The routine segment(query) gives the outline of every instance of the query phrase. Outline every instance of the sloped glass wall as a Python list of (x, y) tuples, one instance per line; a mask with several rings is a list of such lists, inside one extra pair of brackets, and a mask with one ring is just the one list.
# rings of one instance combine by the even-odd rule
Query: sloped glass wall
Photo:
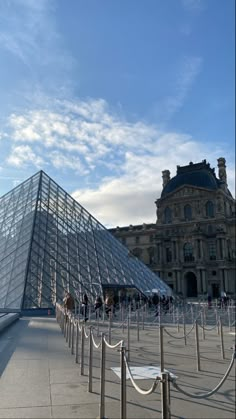
[(0, 199), (0, 232), (1, 236), (0, 253), (0, 307), (21, 308), (21, 303), (25, 309), (34, 308), (50, 308), (63, 299), (65, 290), (70, 291), (78, 300), (85, 291), (91, 299), (98, 293), (102, 294), (103, 286), (124, 286), (135, 287), (143, 294), (154, 288), (158, 288), (163, 295), (170, 291), (169, 287), (135, 257), (129, 257), (128, 249), (124, 246), (77, 202), (49, 177), (41, 171)]

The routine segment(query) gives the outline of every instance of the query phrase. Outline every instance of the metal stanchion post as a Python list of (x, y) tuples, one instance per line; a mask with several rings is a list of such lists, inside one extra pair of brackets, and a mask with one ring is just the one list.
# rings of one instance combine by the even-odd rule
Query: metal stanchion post
[(88, 392), (92, 392), (92, 382), (93, 364), (93, 348), (92, 331), (92, 326), (90, 326), (89, 344), (89, 363), (88, 380)]
[(139, 341), (139, 308), (137, 311), (137, 341)]
[(84, 375), (84, 350), (85, 338), (84, 329), (84, 325), (82, 325), (81, 334), (81, 348), (80, 365), (80, 374), (83, 375)]
[(168, 379), (168, 373), (162, 372), (161, 373), (161, 387), (162, 405), (162, 419), (170, 419), (169, 410), (169, 397), (168, 384), (169, 386)]
[(91, 317), (91, 306), (89, 303), (88, 312), (89, 310), (88, 317), (88, 319), (90, 323)]
[(144, 313), (145, 315), (144, 311), (144, 307), (142, 304), (142, 330), (144, 330)]
[(161, 372), (164, 372), (164, 352), (163, 335), (163, 326), (160, 326), (159, 333), (159, 340), (160, 356), (160, 366)]
[(77, 320), (76, 322), (76, 338), (75, 353), (75, 362), (78, 363), (79, 346), (79, 324)]
[(69, 325), (69, 316), (67, 312), (66, 313), (66, 322), (65, 333), (66, 343), (68, 340)]
[(216, 318), (217, 332), (218, 336), (220, 334), (219, 321), (217, 308), (215, 312)]
[(231, 315), (230, 304), (228, 307), (228, 317), (229, 331), (231, 331)]
[(195, 322), (195, 333), (196, 345), (196, 349), (197, 365), (197, 371), (200, 371), (200, 358), (199, 341), (198, 327), (198, 323), (196, 320)]
[(105, 417), (105, 363), (106, 349), (106, 345), (104, 339), (104, 334), (102, 334), (101, 349), (101, 359), (100, 386), (100, 400), (99, 413), (99, 417), (100, 419), (104, 419)]
[(203, 306), (203, 321), (205, 327), (206, 324), (206, 306)]
[(177, 332), (181, 331), (180, 330), (179, 321), (179, 308), (177, 308)]
[(223, 327), (222, 322), (220, 317), (219, 320), (220, 329), (221, 345), (221, 349), (222, 359), (225, 359), (224, 342), (223, 337)]
[(73, 356), (74, 352), (74, 331), (75, 327), (74, 326), (74, 318), (72, 321), (72, 329), (71, 344), (71, 353)]
[(185, 347), (187, 344), (186, 329), (186, 325), (185, 314), (183, 311), (183, 327), (184, 341)]
[(62, 315), (62, 328), (61, 329), (64, 336), (64, 332), (65, 320), (65, 314), (63, 310)]
[(161, 314), (162, 316), (161, 309), (161, 305), (160, 300), (157, 307), (159, 307), (157, 309), (159, 312), (159, 327), (161, 327)]
[(68, 343), (69, 349), (71, 346), (71, 342), (72, 328), (72, 316), (70, 316), (69, 321), (69, 330)]
[(108, 341), (110, 345), (111, 343), (111, 329), (112, 315), (111, 311), (109, 312), (109, 316), (108, 331)]
[(101, 308), (97, 309), (97, 338), (99, 335), (99, 321), (100, 313), (100, 309)]
[(128, 361), (130, 361), (130, 318), (128, 313), (127, 326), (127, 348), (128, 352), (127, 357)]
[(205, 340), (205, 336), (204, 323), (203, 313), (201, 311), (201, 318), (202, 332), (202, 336), (203, 340)]
[(120, 409), (120, 419), (126, 419), (126, 374), (125, 354), (125, 351), (126, 349), (123, 342), (122, 343), (120, 351), (120, 358), (121, 372), (120, 391), (120, 402), (121, 400)]
[(193, 306), (191, 303), (191, 311), (192, 321), (192, 325), (194, 323), (194, 319), (193, 310)]
[(124, 306), (122, 303), (122, 332), (124, 335)]

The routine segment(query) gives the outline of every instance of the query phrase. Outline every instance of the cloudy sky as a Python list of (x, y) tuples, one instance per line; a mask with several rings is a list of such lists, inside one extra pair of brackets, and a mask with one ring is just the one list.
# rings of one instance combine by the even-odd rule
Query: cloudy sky
[(235, 104), (234, 68), (235, 58), (235, 23), (234, 0), (18, 0), (0, 0), (0, 196), (7, 192), (20, 182), (42, 169), (71, 194), (100, 221), (106, 226), (114, 226), (156, 221), (154, 200), (160, 196), (162, 185), (161, 170), (169, 169), (173, 177), (176, 173), (176, 166), (207, 159), (213, 167), (217, 167), (217, 157), (226, 157), (229, 188), (234, 192), (235, 131), (234, 126)]

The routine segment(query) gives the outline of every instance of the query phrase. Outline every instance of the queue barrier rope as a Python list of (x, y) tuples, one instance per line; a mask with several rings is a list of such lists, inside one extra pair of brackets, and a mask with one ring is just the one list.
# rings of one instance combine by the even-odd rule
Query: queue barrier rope
[(176, 390), (180, 391), (180, 392), (188, 397), (198, 399), (207, 398), (211, 396), (217, 392), (221, 387), (224, 383), (230, 373), (234, 363), (236, 356), (236, 351), (234, 351), (228, 368), (225, 374), (221, 380), (215, 388), (209, 392), (198, 394), (196, 394), (190, 393), (182, 389), (176, 382), (176, 378), (170, 377), (170, 381)]
[(101, 341), (97, 344), (96, 344), (93, 333), (93, 330), (91, 330), (91, 335), (94, 347), (97, 349), (100, 348), (101, 344), (102, 341), (100, 340)]
[(122, 345), (123, 341), (124, 340), (119, 341), (118, 343), (113, 345), (109, 344), (106, 339), (104, 335), (103, 337), (104, 341), (107, 347), (111, 349), (113, 349), (117, 348), (117, 347)]
[(130, 378), (131, 382), (133, 386), (136, 390), (139, 393), (143, 395), (148, 395), (152, 394), (155, 390), (157, 386), (160, 381), (160, 377), (156, 377), (155, 381), (153, 382), (152, 387), (148, 390), (144, 390), (142, 389), (136, 384), (129, 366), (128, 361), (125, 354), (125, 356), (124, 356), (126, 367), (127, 368)]
[[(102, 344), (102, 360), (103, 370), (105, 367), (105, 346), (114, 349), (120, 346), (120, 350), (122, 354), (121, 359), (123, 359), (123, 367), (121, 366), (121, 378), (121, 390), (122, 394), (121, 399), (121, 418), (126, 419), (126, 367), (129, 374), (129, 377), (133, 386), (138, 393), (145, 396), (152, 394), (155, 390), (159, 382), (161, 386), (162, 402), (162, 417), (166, 419), (171, 419), (170, 404), (170, 394), (168, 388), (168, 383), (171, 383), (176, 390), (188, 397), (197, 399), (208, 398), (217, 392), (225, 382), (231, 371), (236, 357), (235, 346), (230, 363), (223, 377), (214, 389), (208, 392), (197, 394), (191, 393), (186, 391), (179, 386), (176, 381), (177, 377), (175, 378), (171, 377), (169, 373), (162, 372), (160, 377), (156, 377), (150, 389), (144, 390), (137, 385), (132, 374), (126, 355), (127, 353), (122, 340), (112, 346), (106, 339), (103, 332), (99, 344), (96, 344), (93, 334), (94, 327), (91, 325), (87, 334), (85, 324), (82, 324), (80, 329), (78, 318), (77, 320), (73, 314), (67, 312), (60, 307), (59, 314), (57, 313), (57, 319), (61, 328), (66, 327), (66, 338), (69, 342), (69, 348), (72, 344), (72, 349), (71, 353), (73, 353), (73, 341), (74, 329), (71, 331), (71, 326), (77, 325), (78, 331), (82, 332), (81, 338), (83, 343), (84, 338), (90, 338), (90, 347), (91, 349), (91, 345), (98, 349)], [(100, 418), (104, 418), (105, 408), (105, 371), (103, 377), (103, 379), (101, 374), (101, 382), (103, 385), (101, 389)], [(92, 392), (92, 350), (90, 349), (89, 378), (89, 391)], [(81, 343), (81, 375), (83, 375), (84, 361), (84, 344)], [(166, 330), (164, 326), (161, 326), (170, 337), (178, 339), (182, 339), (190, 334), (194, 327), (194, 325), (185, 336), (178, 337), (174, 336)], [(216, 326), (215, 326), (209, 330), (213, 330)], [(72, 333), (72, 342), (71, 339), (71, 334)], [(204, 324), (202, 327), (204, 330)]]
[(217, 328), (219, 322), (217, 322), (217, 324), (210, 328), (208, 328), (203, 325), (203, 327), (199, 322), (198, 324), (203, 330), (207, 331), (211, 331)]
[(177, 336), (179, 337), (172, 335), (164, 326), (164, 332), (165, 330), (166, 334), (172, 338), (179, 339), (183, 339), (190, 335), (190, 334), (192, 331), (195, 325), (193, 325), (190, 330), (189, 332), (182, 336)]

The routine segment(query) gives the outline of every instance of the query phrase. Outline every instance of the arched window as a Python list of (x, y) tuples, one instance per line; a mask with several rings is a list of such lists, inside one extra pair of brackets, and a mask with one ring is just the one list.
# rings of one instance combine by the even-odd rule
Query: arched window
[(192, 218), (192, 207), (188, 204), (184, 206), (184, 216), (186, 221), (191, 220)]
[(206, 216), (209, 217), (214, 217), (214, 206), (212, 201), (207, 201), (206, 206)]
[(168, 207), (166, 207), (164, 211), (164, 220), (166, 224), (171, 223), (172, 223), (172, 212), (170, 208)]
[(188, 242), (186, 243), (185, 243), (183, 248), (184, 254), (184, 261), (194, 261), (193, 248), (192, 244)]

